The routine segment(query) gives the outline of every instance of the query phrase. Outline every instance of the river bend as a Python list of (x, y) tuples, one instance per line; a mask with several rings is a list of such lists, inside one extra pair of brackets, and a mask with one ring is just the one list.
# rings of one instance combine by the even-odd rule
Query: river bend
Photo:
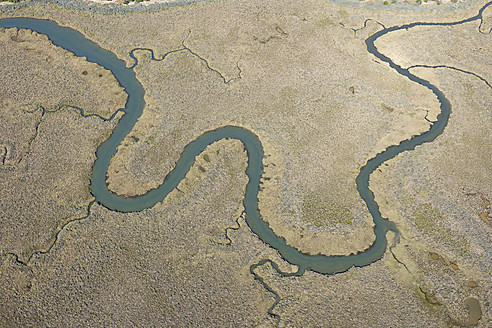
[[(367, 206), (373, 218), (374, 224), (375, 241), (368, 249), (360, 253), (343, 256), (312, 255), (303, 253), (287, 244), (284, 238), (277, 236), (261, 217), (258, 208), (258, 195), (261, 177), (263, 173), (263, 161), (264, 154), (261, 142), (255, 134), (244, 128), (236, 126), (224, 126), (204, 133), (185, 147), (173, 170), (169, 172), (160, 186), (142, 195), (128, 198), (111, 192), (106, 183), (106, 175), (111, 158), (115, 155), (118, 146), (131, 131), (142, 113), (145, 106), (144, 98), (145, 90), (137, 79), (133, 67), (127, 68), (126, 63), (111, 52), (100, 47), (95, 43), (87, 39), (79, 32), (67, 27), (62, 27), (53, 21), (29, 18), (10, 18), (0, 19), (0, 27), (9, 28), (29, 29), (45, 35), (56, 45), (99, 65), (111, 71), (129, 96), (123, 110), (124, 114), (109, 138), (98, 147), (91, 177), (91, 191), (96, 201), (109, 209), (121, 212), (134, 212), (153, 207), (156, 203), (160, 202), (175, 188), (188, 172), (196, 157), (210, 144), (225, 138), (241, 140), (247, 152), (248, 162), (246, 173), (249, 179), (246, 188), (243, 203), (245, 211), (245, 219), (251, 231), (267, 244), (277, 250), (284, 260), (299, 267), (296, 273), (281, 273), (285, 275), (299, 275), (309, 270), (324, 274), (332, 274), (345, 271), (354, 266), (361, 267), (372, 263), (382, 257), (387, 247), (386, 234), (389, 230), (398, 233), (395, 224), (382, 218), (379, 208), (369, 187), (369, 175), (383, 163), (399, 154), (436, 139), (444, 130), (448, 122), (451, 110), (451, 104), (442, 92), (431, 83), (412, 74), (406, 69), (399, 66), (383, 54), (379, 52), (374, 44), (377, 39), (390, 32), (421, 26), (452, 26), (482, 19), (482, 13), (492, 2), (489, 2), (480, 9), (477, 15), (457, 22), (441, 23), (431, 23), (419, 22), (382, 29), (366, 39), (367, 51), (402, 75), (430, 90), (436, 95), (440, 103), (441, 112), (428, 131), (390, 147), (369, 160), (361, 169), (356, 179), (357, 190)], [(265, 260), (251, 267), (252, 271)]]

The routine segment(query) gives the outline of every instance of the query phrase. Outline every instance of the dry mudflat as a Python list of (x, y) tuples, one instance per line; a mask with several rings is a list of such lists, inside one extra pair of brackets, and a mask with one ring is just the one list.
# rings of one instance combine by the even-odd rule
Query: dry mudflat
[[(258, 203), (263, 219), (292, 246), (310, 254), (345, 255), (366, 249), (374, 240), (372, 220), (354, 185), (361, 165), (388, 146), (427, 130), (439, 111), (439, 102), (429, 90), (407, 80), (366, 53), (364, 39), (382, 27), (417, 21), (453, 21), (475, 15), (483, 1), (459, 9), (401, 11), (366, 9), (313, 1), (280, 1), (219, 1), (144, 13), (104, 15), (39, 4), (6, 15), (48, 18), (74, 28), (133, 65), (130, 51), (136, 47), (152, 49), (156, 62), (148, 49), (135, 51), (137, 76), (146, 91), (144, 113), (111, 162), (106, 181), (113, 192), (129, 196), (139, 195), (159, 185), (179, 157), (183, 147), (205, 131), (230, 124), (249, 128), (258, 135), (265, 148), (265, 170)], [(64, 221), (87, 215), (89, 177), (95, 149), (118, 122), (84, 117), (73, 106), (107, 117), (123, 106), (126, 96), (110, 73), (51, 45), (43, 36), (9, 29), (0, 33), (0, 70), (11, 83), (1, 83), (2, 146), (3, 158), (2, 205), (7, 209), (0, 223), (2, 256), (0, 317), (13, 325), (69, 326), (73, 325), (274, 326), (277, 319), (266, 314), (274, 299), (248, 271), (251, 265), (267, 257), (275, 260), (284, 270), (292, 269), (249, 231), (241, 216), (247, 157), (240, 142), (226, 139), (208, 147), (176, 190), (163, 203), (137, 214), (120, 214), (94, 204), (87, 219), (66, 225), (51, 252), (34, 256), (27, 266), (15, 260), (14, 252), (24, 262), (33, 250), (46, 248)], [(439, 86), (454, 106), (447, 130), (436, 141), (396, 157), (371, 177), (371, 185), (383, 215), (396, 223), (402, 233), (399, 242), (377, 263), (330, 277), (309, 272), (300, 277), (283, 278), (267, 264), (255, 270), (281, 298), (273, 312), (280, 315), (279, 326), (443, 327), (476, 324), (485, 328), (491, 321), (490, 228), (485, 200), (491, 200), (490, 133), (491, 88), (476, 76), (447, 68), (411, 68), (412, 72)], [(485, 13), (488, 20), (451, 28), (417, 28), (384, 36), (375, 46), (401, 66), (446, 65), (474, 73), (491, 82), (490, 36), (487, 32), (490, 12)]]

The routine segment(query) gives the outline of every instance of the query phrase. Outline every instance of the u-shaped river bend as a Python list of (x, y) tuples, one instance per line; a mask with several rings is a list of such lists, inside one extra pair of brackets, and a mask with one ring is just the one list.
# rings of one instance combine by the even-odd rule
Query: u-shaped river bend
[(405, 151), (413, 149), (417, 146), (434, 140), (444, 131), (449, 119), (451, 108), (450, 103), (439, 89), (431, 83), (412, 74), (378, 51), (374, 44), (378, 38), (393, 31), (408, 29), (418, 26), (452, 26), (482, 19), (482, 13), (492, 2), (489, 2), (480, 9), (477, 15), (457, 22), (441, 23), (414, 23), (382, 29), (366, 39), (367, 51), (382, 61), (388, 63), (396, 72), (429, 89), (436, 95), (440, 103), (441, 112), (428, 131), (388, 148), (371, 159), (362, 167), (356, 179), (357, 188), (373, 218), (374, 224), (375, 242), (364, 252), (343, 256), (310, 255), (301, 252), (287, 244), (284, 238), (277, 236), (261, 217), (258, 208), (258, 196), (260, 180), (263, 173), (263, 147), (258, 137), (247, 129), (235, 126), (226, 126), (206, 132), (185, 147), (174, 169), (166, 177), (164, 181), (159, 187), (139, 196), (129, 198), (112, 193), (106, 183), (106, 174), (111, 158), (115, 155), (117, 147), (130, 132), (145, 108), (144, 96), (145, 91), (137, 79), (133, 68), (127, 68), (126, 63), (111, 52), (100, 47), (77, 31), (70, 28), (60, 26), (53, 21), (28, 18), (8, 18), (0, 20), (0, 27), (9, 28), (29, 29), (48, 36), (54, 44), (72, 52), (77, 56), (86, 57), (88, 61), (96, 63), (111, 71), (128, 94), (128, 98), (123, 115), (110, 137), (98, 147), (91, 177), (91, 192), (97, 202), (112, 210), (123, 212), (134, 212), (149, 208), (160, 202), (175, 188), (188, 172), (196, 157), (211, 143), (226, 138), (238, 139), (243, 143), (248, 155), (248, 164), (246, 172), (249, 179), (246, 188), (243, 202), (246, 222), (252, 231), (267, 244), (277, 250), (284, 259), (299, 268), (297, 272), (283, 275), (299, 275), (309, 270), (324, 274), (332, 274), (345, 271), (352, 267), (369, 265), (383, 256), (387, 246), (386, 233), (391, 230), (398, 234), (395, 224), (382, 218), (379, 208), (369, 187), (369, 175), (383, 163)]

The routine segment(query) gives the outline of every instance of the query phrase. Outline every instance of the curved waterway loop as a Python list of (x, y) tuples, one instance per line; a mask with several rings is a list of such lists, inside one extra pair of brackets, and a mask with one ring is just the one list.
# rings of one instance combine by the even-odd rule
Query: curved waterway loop
[[(264, 156), (263, 148), (258, 137), (247, 129), (235, 126), (225, 126), (205, 133), (185, 147), (175, 167), (165, 178), (164, 182), (159, 187), (139, 196), (128, 198), (111, 192), (106, 183), (106, 175), (111, 158), (115, 155), (117, 147), (130, 132), (142, 113), (145, 105), (144, 98), (145, 91), (136, 78), (134, 70), (126, 67), (126, 63), (111, 52), (100, 47), (95, 43), (87, 39), (79, 32), (67, 27), (61, 27), (53, 21), (27, 18), (9, 18), (0, 20), (0, 27), (29, 29), (47, 35), (54, 44), (72, 52), (77, 56), (86, 57), (88, 61), (96, 63), (111, 71), (128, 94), (128, 99), (124, 109), (124, 114), (109, 138), (99, 146), (96, 152), (97, 158), (93, 166), (91, 181), (91, 192), (97, 202), (110, 209), (121, 212), (134, 212), (150, 208), (162, 200), (175, 188), (188, 172), (196, 157), (210, 144), (225, 138), (235, 138), (243, 143), (248, 155), (248, 165), (246, 171), (249, 180), (247, 184), (244, 199), (245, 219), (252, 232), (280, 253), (283, 259), (300, 268), (295, 273), (284, 273), (277, 269), (282, 275), (301, 275), (306, 269), (325, 274), (332, 274), (345, 271), (352, 267), (369, 265), (383, 256), (387, 245), (386, 234), (389, 230), (399, 233), (394, 224), (382, 218), (379, 208), (369, 187), (369, 175), (384, 162), (405, 151), (410, 150), (421, 144), (433, 141), (442, 133), (449, 119), (451, 107), (450, 103), (439, 89), (427, 81), (412, 74), (408, 70), (397, 65), (389, 58), (379, 52), (374, 44), (377, 39), (390, 32), (420, 26), (453, 26), (481, 19), (483, 11), (492, 3), (491, 1), (481, 8), (477, 15), (460, 21), (448, 23), (415, 23), (381, 29), (366, 40), (367, 50), (380, 60), (387, 63), (400, 74), (429, 89), (436, 95), (440, 102), (441, 112), (428, 131), (387, 149), (368, 161), (361, 169), (356, 181), (358, 191), (366, 203), (374, 221), (375, 242), (364, 252), (343, 256), (312, 255), (303, 253), (288, 245), (284, 238), (277, 236), (261, 218), (258, 208), (258, 196), (260, 181), (263, 171), (262, 160)], [(260, 264), (264, 261), (252, 266), (251, 271)]]

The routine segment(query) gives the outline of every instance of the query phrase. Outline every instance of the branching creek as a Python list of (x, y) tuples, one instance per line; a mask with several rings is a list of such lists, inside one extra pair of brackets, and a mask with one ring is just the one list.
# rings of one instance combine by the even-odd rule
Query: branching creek
[[(246, 128), (235, 126), (222, 126), (204, 133), (185, 147), (173, 170), (169, 172), (160, 186), (142, 195), (131, 197), (125, 197), (111, 192), (106, 182), (106, 175), (111, 159), (115, 155), (118, 146), (131, 131), (144, 110), (145, 104), (144, 98), (145, 90), (137, 79), (133, 69), (139, 62), (133, 54), (135, 50), (150, 50), (136, 47), (130, 54), (135, 61), (133, 66), (127, 67), (125, 61), (118, 59), (116, 55), (84, 37), (80, 32), (67, 27), (61, 27), (55, 21), (29, 18), (10, 18), (0, 19), (0, 27), (9, 28), (29, 29), (48, 36), (52, 43), (111, 71), (128, 95), (127, 103), (122, 110), (124, 114), (109, 138), (98, 147), (91, 177), (91, 192), (95, 199), (89, 206), (87, 213), (89, 216), (91, 205), (96, 202), (109, 209), (120, 212), (136, 212), (152, 207), (157, 203), (163, 201), (170, 192), (175, 189), (187, 173), (198, 155), (204, 151), (207, 146), (219, 140), (229, 138), (236, 139), (242, 142), (247, 153), (248, 161), (246, 172), (249, 180), (246, 186), (243, 203), (244, 207), (244, 218), (251, 231), (265, 243), (276, 250), (284, 260), (298, 267), (297, 272), (282, 272), (274, 261), (265, 259), (251, 266), (250, 271), (265, 288), (275, 296), (275, 302), (267, 312), (279, 323), (280, 317), (273, 312), (280, 299), (279, 295), (254, 271), (258, 267), (269, 262), (277, 273), (283, 276), (300, 276), (307, 270), (329, 275), (344, 272), (355, 266), (360, 267), (369, 265), (382, 257), (387, 249), (386, 232), (393, 231), (398, 238), (398, 230), (393, 222), (383, 218), (369, 186), (369, 178), (372, 172), (385, 162), (403, 152), (414, 149), (418, 145), (434, 141), (444, 130), (450, 117), (451, 105), (443, 93), (435, 86), (429, 82), (412, 74), (408, 68), (403, 68), (378, 51), (374, 44), (377, 39), (392, 31), (405, 30), (418, 26), (452, 26), (479, 20), (482, 24), (482, 13), (492, 2), (489, 2), (480, 9), (477, 15), (456, 22), (440, 23), (417, 22), (399, 26), (385, 27), (381, 24), (382, 29), (368, 37), (365, 41), (368, 52), (381, 61), (386, 63), (398, 73), (432, 91), (439, 99), (441, 112), (428, 131), (392, 146), (367, 161), (356, 178), (357, 189), (373, 218), (374, 224), (375, 242), (363, 252), (346, 256), (333, 256), (305, 254), (287, 244), (285, 239), (276, 235), (265, 221), (263, 221), (258, 209), (258, 196), (263, 167), (264, 152), (261, 142), (257, 136)], [(186, 48), (183, 43), (183, 48), (169, 52), (159, 59), (155, 58), (152, 51), (152, 60), (162, 60), (170, 53), (184, 49), (199, 57), (211, 69), (207, 61)], [(214, 70), (224, 81), (228, 83), (218, 71)]]

